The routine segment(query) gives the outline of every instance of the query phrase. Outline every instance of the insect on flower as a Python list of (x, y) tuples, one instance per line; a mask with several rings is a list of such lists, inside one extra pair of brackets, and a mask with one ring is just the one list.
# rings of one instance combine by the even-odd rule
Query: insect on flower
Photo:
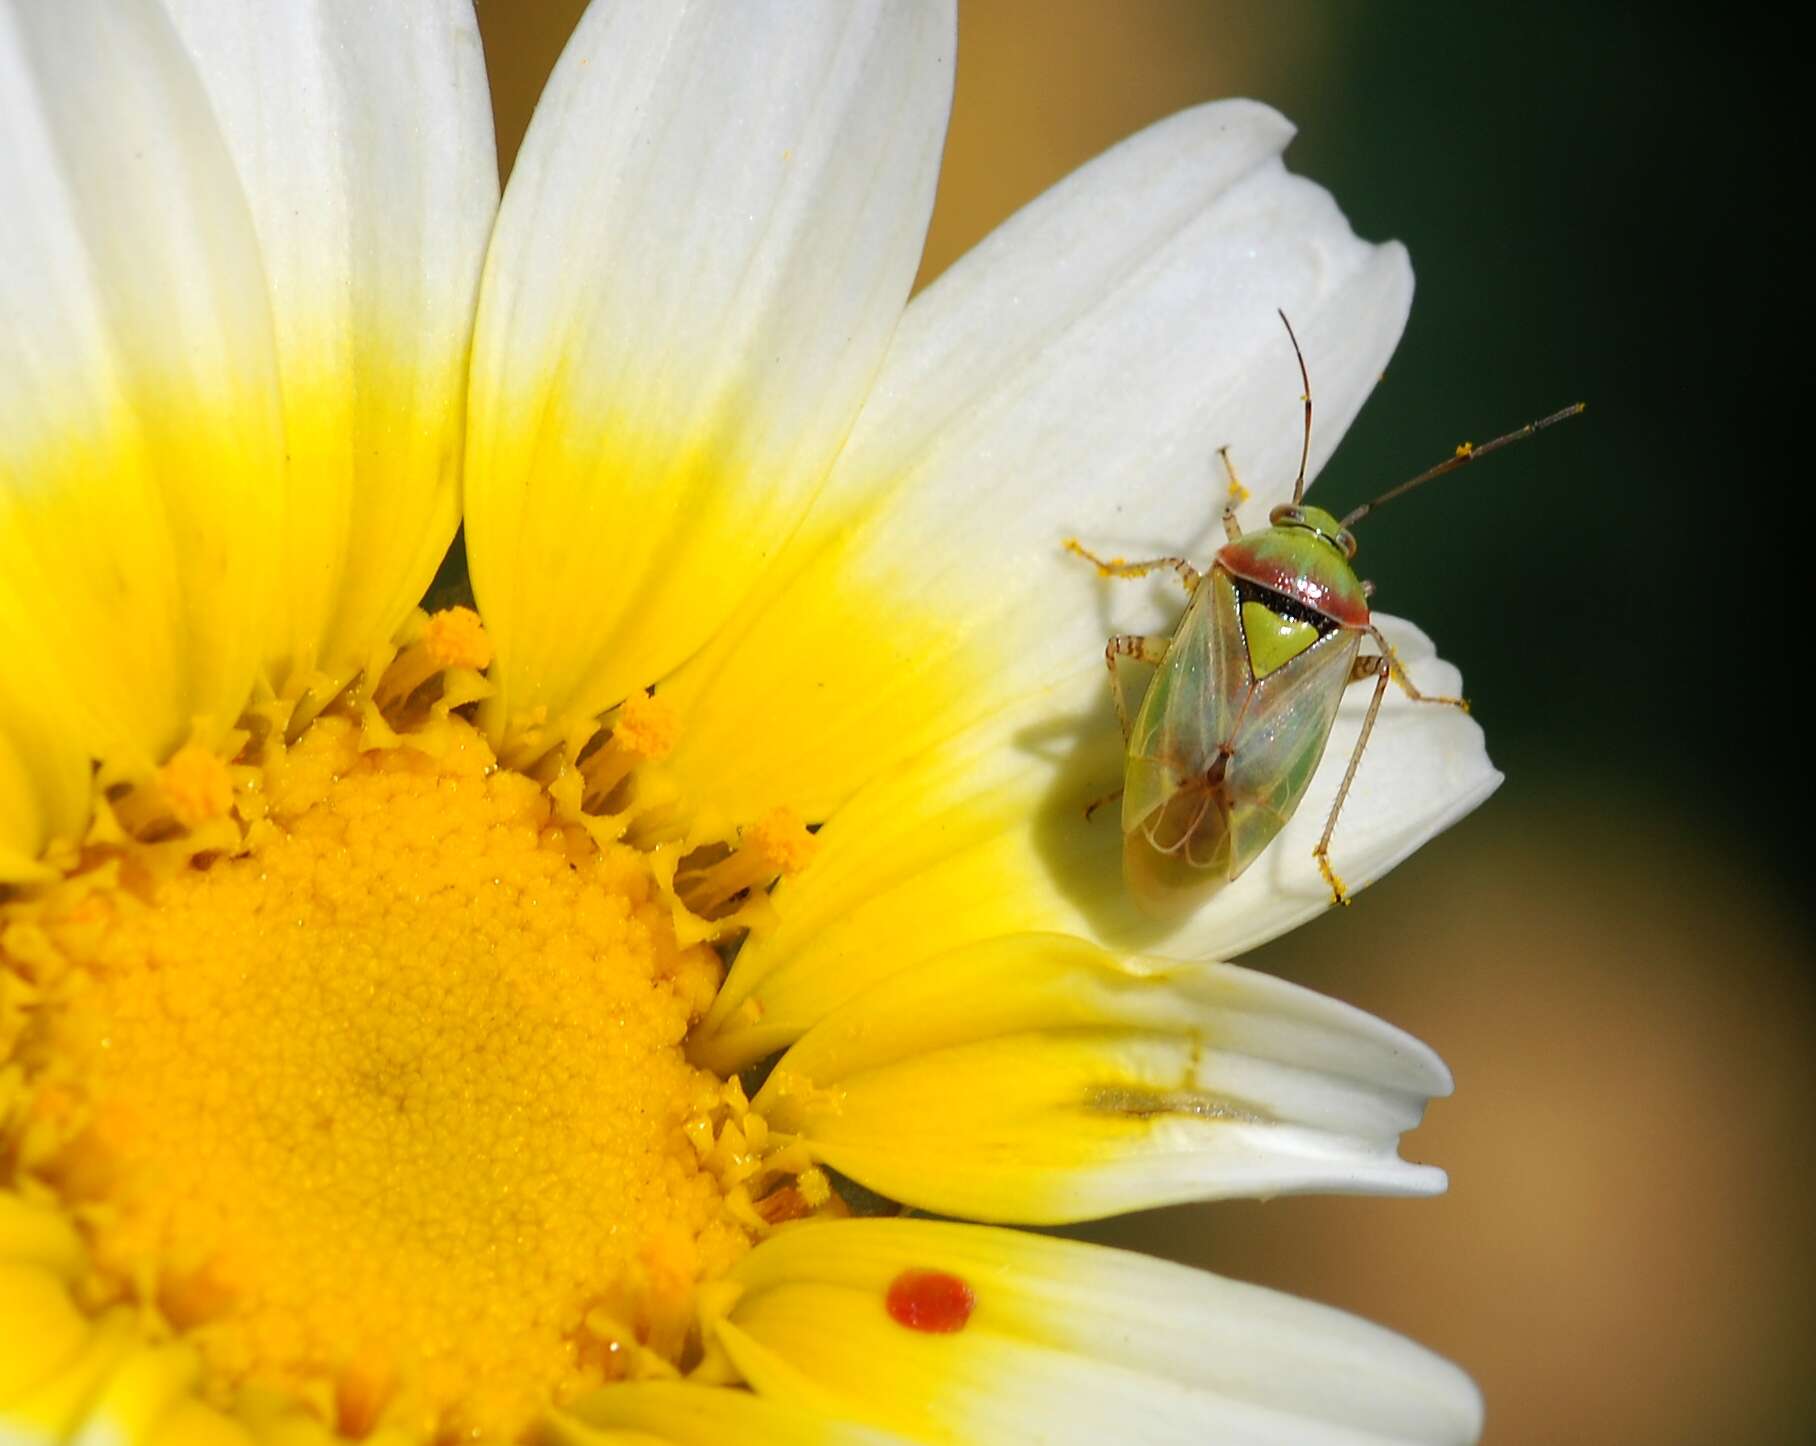
[[(1346, 687), (1373, 678), (1374, 695), (1313, 856), (1337, 904), (1348, 904), (1348, 892), (1329, 861), (1330, 840), (1391, 678), (1413, 701), (1467, 709), (1464, 699), (1423, 695), (1412, 682), (1369, 613), (1373, 587), (1355, 573), (1353, 525), (1379, 506), (1445, 473), (1584, 410), (1578, 403), (1479, 446), (1461, 445), (1451, 457), (1340, 518), (1302, 502), (1311, 431), (1310, 376), (1290, 324), (1281, 312), (1304, 382), (1304, 440), (1292, 501), (1272, 509), (1266, 529), (1242, 533), (1234, 512), (1242, 490), (1224, 448), (1232, 488), (1221, 517), (1228, 540), (1203, 574), (1179, 556), (1132, 563), (1098, 558), (1073, 540), (1065, 545), (1109, 577), (1138, 578), (1164, 567), (1176, 571), (1191, 599), (1172, 636), (1115, 635), (1105, 647), (1112, 691), (1126, 746), (1122, 804), (1124, 875), (1136, 899), (1159, 912), (1184, 910), (1241, 874), (1279, 833), (1298, 807), (1326, 748)], [(1131, 657), (1157, 669), (1131, 723), (1120, 664)]]

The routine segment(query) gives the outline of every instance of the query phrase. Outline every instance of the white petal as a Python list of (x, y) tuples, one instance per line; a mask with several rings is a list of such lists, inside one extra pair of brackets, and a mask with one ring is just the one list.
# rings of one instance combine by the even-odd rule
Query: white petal
[(817, 1157), (883, 1195), (938, 1213), (1017, 1223), (1062, 1223), (1188, 1200), (1323, 1190), (1426, 1195), (1444, 1189), (1443, 1172), (1397, 1158), (1398, 1136), (1418, 1124), (1428, 1099), (1450, 1092), (1449, 1073), (1428, 1047), (1364, 1013), (1276, 979), (1232, 966), (1123, 960), (1064, 935), (1021, 935), (993, 940), (896, 974), (829, 1015), (784, 1055), (754, 1101), (775, 1129), (798, 1136)]
[(70, 0), (0, 7), (0, 511), (0, 642), (23, 687), (72, 695), (71, 713), (58, 718), (86, 752), (143, 771), (190, 734), (199, 715), (215, 738), (236, 719), (251, 685), (272, 595), (282, 460), (269, 314), (250, 219), (205, 97), (163, 11), (143, 0)]
[(389, 635), (423, 593), (453, 534), (458, 514), (465, 374), (481, 263), (499, 198), (490, 109), (477, 25), (468, 0), (356, 5), (324, 0), (261, 7), (238, 0), (164, 0), (202, 76), (248, 197), (269, 283), (284, 394), (290, 487), (284, 531), (286, 608), (268, 654), (277, 677), (316, 665), (339, 681)]
[[(1225, 492), (1215, 453), (1224, 444), (1256, 495), (1244, 515), (1254, 522), (1291, 482), (1300, 449), (1301, 380), (1276, 307), (1290, 314), (1309, 358), (1320, 411), (1312, 462), (1326, 457), (1377, 378), (1405, 319), (1411, 280), (1402, 250), (1358, 242), (1325, 192), (1286, 173), (1277, 158), (1291, 131), (1278, 114), (1250, 102), (1230, 102), (1183, 113), (1127, 141), (1024, 210), (915, 301), (825, 496), (740, 621), (668, 684), (667, 697), (689, 720), (674, 765), (698, 794), (742, 818), (780, 801), (822, 819), (869, 779), (1016, 701), (1049, 690), (1100, 657), (1108, 621), (1095, 574), (1061, 546), (1070, 535), (1133, 556), (1207, 552)], [(1145, 630), (1166, 614), (1133, 587), (1126, 617)], [(1053, 700), (1059, 716), (1096, 703), (1081, 682)]]
[[(1481, 1433), (1481, 1401), (1472, 1383), (1455, 1367), (1399, 1336), (1336, 1311), (1143, 1256), (1003, 1230), (917, 1220), (861, 1220), (786, 1231), (760, 1245), (732, 1274), (744, 1290), (730, 1314), (725, 1341), (758, 1388), (787, 1400), (800, 1382), (878, 1424), (922, 1439), (1015, 1443), (1227, 1443), (1231, 1446), (1380, 1446), (1386, 1443), (1468, 1443)], [(942, 1272), (971, 1288), (975, 1306), (961, 1328), (944, 1334), (904, 1329), (882, 1307), (893, 1284), (908, 1270)]]
[(497, 643), (495, 724), (540, 706), (558, 718), (595, 712), (672, 668), (717, 628), (819, 489), (877, 369), (912, 280), (931, 203), (951, 84), (953, 14), (938, 0), (720, 4), (630, 0), (589, 9), (541, 100), (509, 186), (486, 272), (474, 361), (467, 528), (474, 586)]

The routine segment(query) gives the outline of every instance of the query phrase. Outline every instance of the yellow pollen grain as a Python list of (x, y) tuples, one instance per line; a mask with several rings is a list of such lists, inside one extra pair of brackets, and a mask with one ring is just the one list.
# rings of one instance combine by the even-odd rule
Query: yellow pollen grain
[(826, 1203), (831, 1197), (832, 1192), (829, 1179), (823, 1171), (816, 1167), (801, 1171), (796, 1184), (806, 1202), (811, 1206), (816, 1208)]
[(786, 874), (798, 872), (811, 862), (818, 850), (818, 839), (807, 830), (799, 814), (786, 806), (772, 809), (740, 833), (740, 845), (760, 858), (775, 872)]
[(492, 660), (494, 650), (477, 611), (463, 606), (457, 606), (436, 612), (427, 619), (423, 640), (430, 658), (438, 668), (460, 667), (476, 670), (484, 670)]
[(267, 787), (280, 806), (252, 853), (181, 874), (152, 901), (102, 894), (111, 918), (45, 924), (72, 967), (19, 1051), (43, 1110), (77, 1097), (87, 1128), (44, 1173), (71, 1203), (106, 1202), (85, 1214), (100, 1280), (125, 1297), (152, 1280), (157, 1306), (203, 1350), (211, 1393), (228, 1405), (249, 1385), (316, 1402), (349, 1435), (385, 1423), (425, 1436), (519, 1436), (542, 1408), (622, 1373), (627, 1352), (588, 1334), (588, 1319), (620, 1321), (651, 1350), (681, 1348), (695, 1278), (725, 1267), (747, 1243), (683, 1127), (722, 1082), (686, 1064), (680, 1048), (698, 999), (687, 985), (706, 950), (681, 950), (642, 856), (620, 847), (579, 855), (534, 781), (493, 764), (476, 734), (431, 758), (411, 748), (359, 755), (352, 726), (327, 718), (312, 726)]
[(621, 748), (641, 758), (657, 762), (673, 751), (679, 736), (679, 720), (673, 708), (648, 693), (634, 693), (625, 700), (613, 725), (612, 740)]
[(232, 781), (226, 763), (209, 750), (196, 744), (188, 744), (181, 748), (158, 772), (158, 786), (174, 820), (186, 829), (227, 816), (233, 801)]

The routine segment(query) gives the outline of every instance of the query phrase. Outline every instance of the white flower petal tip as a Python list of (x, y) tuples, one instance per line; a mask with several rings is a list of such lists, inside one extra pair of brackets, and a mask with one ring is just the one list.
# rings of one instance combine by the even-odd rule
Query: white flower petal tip
[(1238, 966), (1123, 959), (1065, 935), (1021, 935), (976, 945), (890, 977), (835, 1011), (782, 1057), (755, 1100), (775, 1128), (796, 1135), (817, 1158), (872, 1189), (919, 1208), (976, 1219), (1027, 1224), (1063, 1223), (1189, 1200), (1319, 1191), (1428, 1195), (1446, 1187), (1443, 1171), (1397, 1158), (1399, 1136), (1419, 1123), (1428, 1100), (1450, 1092), (1450, 1072), (1424, 1044), (1352, 1007)]
[(623, 2), (589, 8), (544, 93), (510, 182), (486, 269), (475, 344), (467, 477), (467, 536), (474, 584), (499, 652), (489, 716), (499, 727), (537, 707), (553, 718), (590, 714), (659, 679), (715, 632), (803, 517), (848, 433), (907, 301), (931, 209), (951, 91), (955, 20), (950, 0), (887, 0), (810, 5)]
[(918, 1441), (1178, 1446), (1214, 1440), (1224, 1446), (1465, 1446), (1480, 1438), (1483, 1405), (1475, 1385), (1456, 1367), (1402, 1337), (1331, 1309), (1139, 1255), (985, 1227), (907, 1220), (863, 1220), (785, 1232), (760, 1245), (732, 1274), (742, 1290), (716, 1331), (728, 1354), (759, 1391), (781, 1400), (806, 1398)]

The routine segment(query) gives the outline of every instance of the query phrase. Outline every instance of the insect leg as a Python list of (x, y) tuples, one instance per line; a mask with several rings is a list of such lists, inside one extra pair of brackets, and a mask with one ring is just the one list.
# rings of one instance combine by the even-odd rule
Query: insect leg
[(1239, 540), (1242, 534), (1236, 515), (1236, 507), (1250, 497), (1251, 493), (1240, 481), (1229, 457), (1229, 449), (1227, 445), (1220, 448), (1218, 454), (1222, 461), (1229, 480), (1228, 490), (1221, 517), (1223, 527), (1230, 543)]
[(1170, 556), (1133, 563), (1118, 559), (1103, 559), (1082, 546), (1076, 539), (1067, 539), (1063, 545), (1067, 551), (1093, 564), (1102, 576), (1130, 579), (1137, 579), (1164, 567), (1174, 569), (1189, 595), (1195, 591), (1201, 579), (1200, 573), (1183, 558)]
[(1323, 877), (1332, 891), (1333, 903), (1347, 906), (1350, 900), (1347, 890), (1329, 862), (1329, 847), (1339, 813), (1356, 774), (1360, 759), (1369, 739), (1385, 693), (1392, 667), (1384, 655), (1357, 658), (1352, 673), (1352, 682), (1372, 674), (1376, 677), (1376, 685), (1359, 736), (1321, 836), (1312, 853)]
[(1119, 798), (1124, 790), (1120, 786), (1114, 790), (1094, 800), (1085, 807), (1084, 815), (1088, 822), (1097, 809)]
[(1130, 657), (1156, 667), (1163, 660), (1170, 638), (1138, 635), (1114, 635), (1108, 640), (1105, 650), (1106, 663), (1110, 674), (1111, 690), (1125, 744), (1129, 741), (1131, 727), (1122, 678), (1118, 668), (1119, 659)]
[[(1413, 684), (1394, 650), (1379, 629), (1371, 626), (1368, 631), (1381, 651), (1394, 682), (1415, 702), (1440, 704), (1455, 707), (1466, 713), (1471, 710), (1466, 698), (1424, 694)], [(1351, 681), (1366, 675), (1362, 670), (1362, 665), (1371, 660), (1359, 658)]]

